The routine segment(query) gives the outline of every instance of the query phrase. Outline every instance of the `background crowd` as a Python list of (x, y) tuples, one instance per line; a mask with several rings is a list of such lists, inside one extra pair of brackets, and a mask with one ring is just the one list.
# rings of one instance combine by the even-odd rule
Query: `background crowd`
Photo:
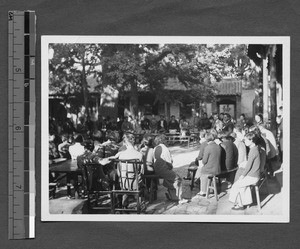
[[(130, 116), (113, 120), (108, 115), (105, 119), (100, 115), (97, 121), (91, 121), (86, 114), (84, 108), (82, 108), (75, 123), (69, 116), (63, 123), (53, 119), (49, 119), (49, 155), (50, 163), (57, 158), (64, 158), (76, 160), (79, 167), (88, 162), (97, 162), (101, 164), (107, 179), (103, 184), (103, 188), (111, 187), (116, 174), (111, 159), (115, 158), (124, 159), (137, 159), (143, 162), (142, 174), (155, 174), (164, 180), (163, 185), (167, 188), (166, 197), (172, 200), (176, 200), (180, 203), (186, 202), (182, 196), (182, 177), (174, 173), (172, 156), (168, 148), (167, 135), (178, 133), (183, 137), (195, 132), (199, 134), (200, 148), (198, 157), (189, 166), (197, 168), (196, 179), (201, 182), (199, 195), (205, 196), (208, 176), (217, 174), (237, 168), (236, 174), (227, 176), (222, 180), (228, 182), (231, 188), (229, 200), (234, 203), (233, 209), (238, 210), (252, 203), (252, 199), (249, 186), (259, 180), (260, 174), (266, 170), (271, 174), (274, 168), (272, 164), (279, 159), (282, 160), (282, 117), (280, 113), (277, 118), (278, 126), (277, 137), (269, 130), (263, 122), (263, 116), (259, 114), (255, 115), (255, 121), (248, 120), (243, 113), (237, 121), (233, 120), (228, 113), (214, 114), (210, 117), (204, 112), (200, 118), (197, 113), (189, 120), (182, 116), (178, 121), (173, 114), (168, 121), (161, 114), (158, 119), (155, 115), (147, 116), (143, 115), (135, 119)], [(189, 175), (184, 179), (191, 179)]]

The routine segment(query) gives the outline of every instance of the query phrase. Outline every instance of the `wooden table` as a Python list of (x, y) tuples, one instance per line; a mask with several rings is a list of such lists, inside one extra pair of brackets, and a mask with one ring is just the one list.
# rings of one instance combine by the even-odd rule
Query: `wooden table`
[(64, 162), (53, 163), (49, 165), (49, 172), (52, 173), (66, 173), (67, 187), (67, 194), (70, 198), (71, 194), (71, 182), (72, 178), (75, 182), (74, 185), (75, 191), (78, 195), (78, 176), (81, 175), (82, 175), (82, 173), (81, 169), (79, 169), (77, 164), (77, 160), (75, 160), (69, 159), (71, 160), (62, 161)]

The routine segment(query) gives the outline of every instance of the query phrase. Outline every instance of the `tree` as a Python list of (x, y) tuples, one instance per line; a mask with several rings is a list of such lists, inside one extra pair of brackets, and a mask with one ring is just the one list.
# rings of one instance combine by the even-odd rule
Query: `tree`
[(87, 78), (91, 75), (96, 76), (99, 69), (97, 66), (99, 65), (100, 61), (98, 54), (102, 47), (98, 44), (50, 44), (50, 49), (53, 53), (53, 55), (49, 62), (49, 66), (50, 76), (49, 80), (50, 86), (49, 84), (50, 93), (60, 94), (67, 97), (74, 94), (77, 95), (82, 95), (83, 103), (87, 110), (89, 110), (88, 106), (89, 94), (89, 87), (87, 83)]

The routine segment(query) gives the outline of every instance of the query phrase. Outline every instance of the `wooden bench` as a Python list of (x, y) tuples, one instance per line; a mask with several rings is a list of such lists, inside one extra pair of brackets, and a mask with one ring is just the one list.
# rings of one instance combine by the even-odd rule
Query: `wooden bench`
[(186, 142), (187, 142), (188, 147), (190, 147), (190, 136), (180, 136), (182, 135), (175, 133), (177, 134), (166, 134), (168, 144), (169, 144), (173, 142), (174, 143), (178, 141), (181, 143)]

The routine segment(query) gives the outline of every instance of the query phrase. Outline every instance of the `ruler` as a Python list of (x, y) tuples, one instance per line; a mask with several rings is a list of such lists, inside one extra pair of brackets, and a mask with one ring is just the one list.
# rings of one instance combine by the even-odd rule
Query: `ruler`
[(9, 185), (9, 239), (17, 239), (34, 238), (35, 212), (35, 139), (35, 41), (36, 43), (35, 27), (36, 19), (34, 11), (9, 11), (8, 14), (8, 102), (8, 133)]

